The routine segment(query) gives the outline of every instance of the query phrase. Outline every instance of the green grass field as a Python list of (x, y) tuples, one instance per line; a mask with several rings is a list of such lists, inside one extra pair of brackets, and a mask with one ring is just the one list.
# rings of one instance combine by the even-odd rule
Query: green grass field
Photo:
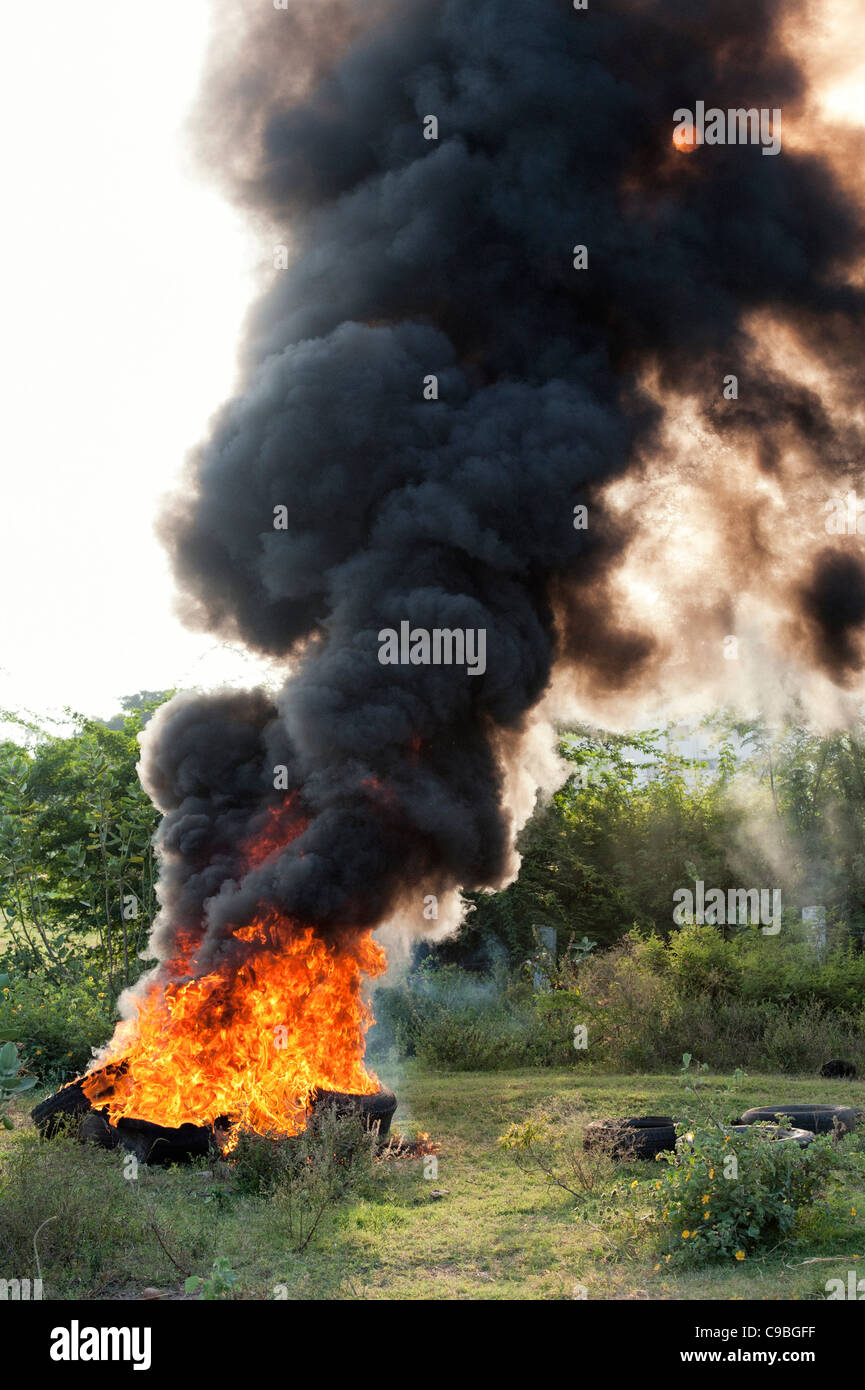
[[(827, 1278), (845, 1275), (859, 1255), (865, 1276), (865, 1182), (849, 1185), (805, 1216), (797, 1237), (767, 1255), (690, 1272), (676, 1271), (658, 1259), (658, 1234), (641, 1199), (641, 1186), (658, 1177), (653, 1163), (601, 1167), (596, 1188), (576, 1198), (550, 1186), (540, 1174), (522, 1172), (497, 1142), (503, 1131), (549, 1101), (566, 1103), (580, 1119), (643, 1113), (692, 1116), (694, 1108), (678, 1076), (612, 1075), (573, 1069), (432, 1075), (410, 1067), (390, 1075), (384, 1066), (381, 1077), (400, 1095), (396, 1126), (408, 1135), (424, 1130), (439, 1144), (437, 1177), (425, 1179), (423, 1158), (378, 1163), (363, 1191), (329, 1211), (303, 1254), (292, 1252), (286, 1210), (270, 1198), (239, 1194), (227, 1164), (167, 1170), (141, 1168), (136, 1182), (123, 1180), (123, 1157), (66, 1141), (39, 1145), (25, 1111), (17, 1111), (15, 1132), (0, 1135), (0, 1276), (34, 1276), (33, 1239), (36, 1228), (46, 1298), (135, 1298), (148, 1286), (178, 1297), (186, 1274), (205, 1276), (220, 1256), (237, 1276), (233, 1297), (268, 1300), (280, 1284), (291, 1299), (572, 1299), (581, 1284), (591, 1299), (823, 1299)], [(725, 1123), (753, 1104), (815, 1101), (865, 1106), (863, 1084), (756, 1075), (735, 1081), (707, 1073), (701, 1094)]]

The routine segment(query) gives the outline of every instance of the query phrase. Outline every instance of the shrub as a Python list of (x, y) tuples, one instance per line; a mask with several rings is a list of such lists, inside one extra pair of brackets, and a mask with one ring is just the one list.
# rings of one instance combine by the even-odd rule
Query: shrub
[(376, 1136), (367, 1129), (360, 1115), (340, 1113), (329, 1107), (313, 1117), (306, 1129), (295, 1135), (270, 1134), (262, 1135), (248, 1131), (241, 1131), (236, 1145), (228, 1158), (234, 1182), (239, 1191), (253, 1195), (269, 1195), (287, 1179), (303, 1173), (323, 1155), (334, 1164), (341, 1180), (354, 1178), (368, 1172), (376, 1149)]
[(415, 1042), (415, 1052), (421, 1061), (436, 1069), (494, 1070), (528, 1065), (530, 1060), (530, 1016), (526, 1010), (514, 1011), (502, 1006), (450, 1008), (442, 1003), (427, 1010), (419, 1025)]
[(535, 994), (521, 976), (509, 981), (506, 974), (480, 977), (454, 966), (437, 967), (426, 962), (398, 987), (378, 989), (373, 1003), (377, 1024), (371, 1038), (371, 1056), (391, 1045), (404, 1055), (415, 1056), (436, 1069), (492, 1070), (535, 1065), (565, 1065), (578, 1059), (573, 1046), (573, 1026), (582, 1020), (580, 992), (576, 990), (556, 990)]
[(14, 1098), (29, 1090), (35, 1083), (35, 1078), (20, 1076), (20, 1061), (15, 1043), (10, 1041), (0, 1044), (0, 1122), (7, 1130), (14, 1127), (7, 1113), (8, 1104)]
[(200, 1293), (201, 1298), (206, 1301), (221, 1301), (232, 1297), (238, 1278), (226, 1256), (218, 1256), (212, 1263), (210, 1274), (204, 1277), (193, 1275), (186, 1278), (184, 1288), (187, 1294)]
[(840, 951), (821, 962), (811, 946), (759, 936), (743, 936), (725, 942), (717, 928), (688, 926), (668, 943), (632, 931), (610, 950), (583, 963), (578, 976), (585, 1013), (590, 1019), (590, 1057), (606, 1059), (618, 1066), (650, 1070), (677, 1062), (684, 1051), (692, 1047), (714, 1067), (759, 1066), (790, 1072), (814, 1070), (829, 1056), (848, 1056), (859, 1065), (865, 1064), (865, 1010), (846, 1006), (857, 997), (860, 958)]
[(653, 948), (633, 933), (626, 936), (609, 951), (587, 962), (580, 971), (580, 986), (589, 1033), (588, 1056), (595, 1061), (603, 1057), (628, 1068), (649, 1069), (660, 1064), (665, 1050), (665, 1039), (674, 1002), (674, 994), (669, 980), (656, 974), (648, 965), (647, 957)]
[(587, 1022), (581, 991), (577, 989), (568, 990), (563, 989), (535, 995), (531, 998), (530, 1005), (534, 1017), (530, 1038), (530, 1051), (533, 1064), (560, 1066), (579, 1059), (585, 1052), (578, 1052), (575, 1046), (574, 1029), (577, 1024)]
[(670, 974), (677, 994), (683, 998), (709, 995), (713, 998), (734, 996), (740, 988), (744, 970), (738, 943), (725, 940), (715, 926), (688, 924), (670, 938), (667, 950)]
[[(567, 973), (569, 985), (536, 992), (521, 974), (476, 975), (451, 964), (440, 968), (429, 958), (399, 986), (378, 988), (373, 1004), (378, 1023), (370, 1038), (370, 1055), (380, 1055), (388, 1046), (438, 1069), (492, 1070), (526, 1066), (608, 1063), (619, 1068), (651, 1071), (676, 1064), (690, 1047), (715, 1068), (758, 1067), (789, 1072), (816, 1071), (829, 1056), (848, 1057), (865, 1070), (865, 1006), (856, 1003), (864, 959), (841, 950), (821, 962), (811, 945), (746, 934), (727, 941), (713, 926), (687, 926), (669, 942), (633, 930), (604, 953), (590, 955)], [(578, 1022), (587, 1025), (588, 1050), (575, 1051), (573, 1029)]]
[(672, 1260), (691, 1264), (726, 1258), (745, 1259), (753, 1250), (787, 1237), (795, 1227), (801, 1211), (813, 1203), (826, 1186), (838, 1161), (831, 1135), (820, 1137), (803, 1150), (793, 1143), (775, 1142), (766, 1136), (770, 1127), (754, 1125), (745, 1133), (726, 1134), (721, 1127), (702, 1122), (695, 1126), (677, 1125), (676, 1154), (658, 1156), (664, 1169), (649, 1187), (651, 1203), (665, 1235), (665, 1247)]
[(585, 1112), (578, 1098), (574, 1101), (554, 1100), (536, 1108), (522, 1124), (513, 1124), (498, 1139), (500, 1147), (509, 1153), (522, 1173), (539, 1174), (546, 1183), (577, 1198), (599, 1189), (615, 1172), (615, 1166), (611, 1158), (600, 1150), (586, 1151), (583, 1142)]
[(16, 1041), (27, 1066), (42, 1082), (59, 1083), (83, 1071), (91, 1059), (93, 1049), (104, 1043), (112, 1028), (113, 1001), (105, 990), (90, 977), (75, 983), (58, 984), (41, 975), (16, 978), (0, 990), (0, 1036)]
[(339, 1115), (335, 1108), (329, 1107), (313, 1117), (305, 1130), (295, 1138), (280, 1142), (280, 1158), (271, 1185), (271, 1204), (277, 1226), (282, 1228), (290, 1247), (301, 1254), (310, 1243), (325, 1214), (349, 1198), (370, 1191), (376, 1136), (367, 1130), (360, 1115)]

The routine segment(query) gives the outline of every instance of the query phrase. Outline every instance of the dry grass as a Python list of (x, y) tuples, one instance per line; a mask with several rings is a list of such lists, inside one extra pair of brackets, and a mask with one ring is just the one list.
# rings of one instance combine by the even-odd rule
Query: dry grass
[[(325, 1209), (307, 1246), (300, 1254), (272, 1193), (243, 1192), (235, 1176), (221, 1167), (141, 1170), (137, 1182), (124, 1180), (122, 1156), (64, 1142), (40, 1145), (26, 1123), (0, 1141), (0, 1277), (36, 1277), (32, 1238), (35, 1233), (47, 1299), (139, 1297), (147, 1286), (179, 1297), (186, 1271), (204, 1277), (222, 1256), (237, 1275), (233, 1298), (572, 1300), (581, 1286), (599, 1299), (824, 1299), (826, 1280), (853, 1267), (854, 1254), (865, 1260), (865, 1179), (806, 1216), (798, 1242), (744, 1264), (676, 1274), (658, 1265), (651, 1226), (639, 1199), (639, 1185), (656, 1175), (652, 1164), (614, 1165), (599, 1158), (587, 1162), (578, 1145), (581, 1128), (589, 1119), (644, 1113), (683, 1115), (688, 1103), (677, 1076), (613, 1076), (572, 1069), (433, 1075), (414, 1069), (382, 1079), (398, 1091), (400, 1129), (429, 1131), (440, 1153), (378, 1163), (365, 1186), (344, 1191)], [(864, 1084), (771, 1076), (744, 1077), (737, 1082), (707, 1074), (705, 1095), (725, 1121), (755, 1104), (835, 1101), (864, 1108)], [(545, 1118), (566, 1156), (563, 1187), (541, 1170), (523, 1170), (498, 1142), (503, 1133), (533, 1116)]]

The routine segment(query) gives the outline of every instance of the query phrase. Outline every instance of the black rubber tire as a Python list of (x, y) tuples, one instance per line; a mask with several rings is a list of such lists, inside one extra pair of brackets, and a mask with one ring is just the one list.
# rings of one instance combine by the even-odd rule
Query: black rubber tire
[(807, 1105), (794, 1104), (790, 1105), (779, 1104), (753, 1108), (745, 1112), (741, 1117), (740, 1123), (746, 1125), (761, 1121), (771, 1121), (779, 1114), (791, 1120), (798, 1126), (815, 1134), (832, 1133), (836, 1121), (841, 1132), (853, 1132), (856, 1127), (856, 1111), (850, 1107), (817, 1104)]
[(389, 1133), (392, 1118), (397, 1106), (397, 1100), (393, 1092), (382, 1086), (376, 1093), (364, 1095), (320, 1090), (316, 1095), (312, 1108), (312, 1115), (330, 1106), (334, 1107), (339, 1114), (357, 1113), (361, 1115), (367, 1128), (376, 1130), (381, 1139)]
[(30, 1114), (43, 1139), (52, 1139), (61, 1129), (68, 1128), (73, 1133), (78, 1131), (75, 1120), (87, 1114), (91, 1109), (90, 1101), (82, 1090), (80, 1082), (76, 1081), (64, 1087), (35, 1106)]
[[(788, 1131), (781, 1131), (776, 1127), (774, 1131), (766, 1130), (766, 1137), (770, 1142), (781, 1143), (793, 1143), (803, 1149), (812, 1143), (815, 1137), (814, 1132), (801, 1128), (793, 1128)], [(725, 1133), (732, 1135), (738, 1133), (748, 1133), (751, 1128), (750, 1124), (744, 1123), (725, 1127)]]
[(116, 1148), (120, 1141), (116, 1130), (109, 1123), (105, 1115), (100, 1111), (95, 1111), (91, 1109), (80, 1118), (77, 1138), (83, 1143), (94, 1143), (101, 1147), (108, 1149)]
[(212, 1129), (185, 1123), (176, 1128), (167, 1128), (131, 1117), (125, 1117), (118, 1120), (116, 1126), (109, 1127), (117, 1137), (116, 1141), (143, 1162), (150, 1165), (164, 1166), (174, 1163), (186, 1163), (196, 1158), (208, 1156), (213, 1151), (214, 1143)]
[(31, 1115), (43, 1139), (51, 1139), (66, 1127), (83, 1143), (92, 1143), (109, 1150), (120, 1145), (146, 1163), (158, 1165), (186, 1162), (211, 1153), (212, 1133), (210, 1129), (187, 1124), (173, 1130), (132, 1118), (120, 1119), (116, 1126), (109, 1123), (103, 1111), (94, 1109), (77, 1080), (59, 1091), (32, 1109)]
[(671, 1117), (646, 1116), (642, 1117), (627, 1117), (590, 1122), (584, 1130), (583, 1147), (588, 1152), (603, 1153), (616, 1160), (654, 1159), (657, 1154), (675, 1149), (676, 1138), (674, 1124)]

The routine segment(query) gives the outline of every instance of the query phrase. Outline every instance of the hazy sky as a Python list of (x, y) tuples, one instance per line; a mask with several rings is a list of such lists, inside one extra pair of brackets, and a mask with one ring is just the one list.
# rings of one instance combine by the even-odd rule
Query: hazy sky
[(101, 0), (44, 2), (0, 7), (4, 208), (0, 287), (4, 313), (2, 364), (4, 430), (0, 483), (4, 599), (0, 621), (0, 706), (22, 705), (41, 710), (68, 704), (95, 714), (115, 710), (117, 696), (137, 690), (238, 676), (242, 660), (205, 637), (187, 634), (172, 614), (172, 579), (151, 525), (158, 503), (213, 411), (231, 388), (242, 315), (252, 296), (257, 250), (234, 211), (188, 167), (181, 125), (195, 93), (207, 30), (207, 0), (151, 0), (144, 6)]
[[(206, 637), (186, 633), (172, 613), (172, 578), (151, 526), (158, 504), (213, 411), (231, 390), (240, 327), (264, 249), (253, 243), (236, 213), (188, 167), (181, 125), (195, 94), (207, 31), (207, 0), (150, 0), (144, 7), (111, 0), (44, 0), (0, 7), (0, 48), (5, 58), (1, 97), (5, 199), (0, 284), (4, 315), (2, 362), (4, 432), (0, 484), (5, 591), (0, 620), (0, 706), (49, 711), (67, 705), (95, 713), (112, 713), (120, 696), (138, 689), (254, 678), (259, 668)], [(837, 0), (819, 11), (822, 35), (809, 35), (814, 60), (832, 68), (832, 107), (849, 119), (863, 119), (862, 53), (849, 39), (861, 21), (860, 0)]]

